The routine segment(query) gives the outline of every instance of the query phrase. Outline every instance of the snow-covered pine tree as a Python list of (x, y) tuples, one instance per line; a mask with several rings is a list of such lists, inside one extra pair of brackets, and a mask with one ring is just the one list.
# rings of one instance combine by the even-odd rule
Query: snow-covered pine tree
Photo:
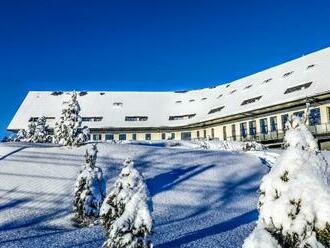
[(271, 170), (262, 180), (260, 188), (260, 193), (258, 206), (259, 212), (259, 217), (256, 228), (244, 242), (243, 248), (319, 248), (330, 247), (330, 196), (328, 164), (318, 149), (317, 143), (308, 129), (305, 124), (306, 118), (301, 118), (294, 116), (290, 118), (287, 124), (288, 129), (285, 136), (285, 141), (287, 149), (277, 161), (275, 166)]
[(82, 119), (79, 113), (81, 109), (77, 99), (77, 95), (76, 92), (73, 92), (70, 97), (70, 101), (64, 101), (61, 115), (59, 119), (55, 124), (54, 133), (54, 138), (55, 142), (67, 146), (76, 146), (80, 145), (84, 143), (88, 140), (89, 131), (87, 127), (81, 128)]
[(48, 142), (50, 141), (50, 137), (48, 134), (48, 127), (46, 124), (46, 118), (44, 116), (37, 118), (37, 121), (30, 121), (26, 130), (23, 129), (18, 132), (15, 138), (15, 141), (20, 141), (38, 143), (43, 143)]
[(106, 195), (106, 185), (101, 168), (96, 166), (97, 153), (98, 151), (96, 145), (94, 144), (91, 151), (86, 150), (85, 157), (85, 163), (76, 181), (74, 193), (74, 210), (75, 214), (73, 218), (73, 221), (80, 226), (86, 226), (94, 223), (97, 218), (98, 218), (101, 206)]
[(132, 160), (126, 159), (123, 164), (124, 167), (115, 183), (114, 187), (108, 195), (103, 203), (100, 214), (102, 223), (106, 231), (108, 238), (102, 246), (106, 248), (145, 248), (152, 247), (152, 244), (148, 237), (151, 233), (152, 227), (152, 220), (149, 207), (148, 191), (143, 179), (139, 172), (134, 168), (134, 164)]

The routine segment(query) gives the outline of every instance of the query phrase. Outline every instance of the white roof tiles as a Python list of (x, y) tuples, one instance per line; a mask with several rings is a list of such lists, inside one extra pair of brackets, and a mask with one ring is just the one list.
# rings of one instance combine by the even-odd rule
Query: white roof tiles
[[(89, 92), (83, 96), (78, 96), (78, 100), (81, 106), (81, 117), (103, 116), (102, 122), (88, 122), (89, 128), (115, 128), (180, 126), (204, 121), (227, 116), (287, 102), (330, 91), (330, 47), (322, 50), (243, 78), (224, 85), (179, 93), (171, 92)], [(8, 129), (13, 130), (24, 128), (31, 117), (45, 116), (57, 118), (60, 114), (62, 106), (62, 101), (66, 99), (68, 93), (54, 96), (49, 92), (29, 92), (16, 114), (9, 125)], [(313, 81), (309, 88), (285, 94), (285, 89)], [(125, 121), (125, 116), (148, 116), (148, 121)], [(169, 120), (169, 116), (179, 116), (197, 114), (192, 118), (180, 120)], [(242, 101), (262, 96), (259, 100), (249, 104), (241, 105)], [(224, 106), (222, 110), (208, 115), (210, 110)]]

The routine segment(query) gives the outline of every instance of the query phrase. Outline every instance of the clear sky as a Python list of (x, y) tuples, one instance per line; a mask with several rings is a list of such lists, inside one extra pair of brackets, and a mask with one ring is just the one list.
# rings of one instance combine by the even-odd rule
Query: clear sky
[(129, 0), (104, 0), (0, 0), (0, 136), (4, 134), (5, 128), (29, 90), (159, 90), (163, 91), (206, 87), (221, 84), (281, 63), (328, 46), (330, 42), (330, 0), (312, 0), (239, 0)]

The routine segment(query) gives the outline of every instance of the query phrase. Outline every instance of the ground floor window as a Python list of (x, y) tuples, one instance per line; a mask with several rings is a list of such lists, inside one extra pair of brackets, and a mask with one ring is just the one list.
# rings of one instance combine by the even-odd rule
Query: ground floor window
[(207, 137), (207, 131), (205, 130), (203, 130), (203, 135), (205, 140)]
[(223, 139), (226, 140), (227, 140), (227, 133), (226, 126), (223, 126)]
[(171, 133), (171, 139), (174, 140), (175, 140), (175, 133)]
[(100, 134), (93, 134), (93, 139), (94, 141), (98, 141), (102, 140), (102, 135)]
[(240, 133), (241, 137), (246, 138), (247, 136), (247, 124), (245, 121), (244, 123), (240, 123)]
[(161, 135), (161, 139), (164, 140), (166, 139), (166, 133), (162, 133)]
[(327, 107), (328, 121), (330, 124), (330, 107)]
[(181, 132), (181, 140), (191, 140), (191, 132)]
[(249, 124), (249, 135), (251, 136), (255, 136), (256, 134), (256, 121), (250, 121)]
[(119, 140), (122, 140), (120, 141), (125, 140), (126, 140), (126, 134), (119, 134)]
[(197, 131), (196, 133), (197, 139), (200, 139), (200, 131)]
[(106, 134), (105, 137), (106, 142), (107, 141), (112, 140), (114, 140), (114, 135), (112, 134)]
[(146, 133), (145, 136), (145, 140), (151, 140), (151, 134), (150, 133)]
[(281, 116), (282, 130), (285, 130), (286, 128), (286, 124), (288, 120), (288, 114), (285, 114)]
[(270, 120), (271, 132), (277, 132), (278, 130), (277, 118), (275, 115), (274, 117), (270, 117)]
[(260, 125), (261, 133), (263, 134), (267, 134), (268, 132), (268, 127), (267, 118), (262, 118), (264, 119), (260, 119)]
[(299, 112), (295, 112), (292, 114), (298, 117), (302, 117), (304, 115), (304, 111), (297, 111)]
[(132, 140), (137, 140), (137, 135), (138, 134), (134, 133), (132, 135)]
[(211, 130), (211, 136), (213, 140), (215, 137), (215, 132), (213, 127)]
[(232, 124), (232, 137), (235, 142), (236, 140), (236, 128), (235, 124)]
[(311, 126), (320, 125), (321, 123), (321, 121), (320, 108), (313, 108), (315, 109), (311, 109), (309, 115), (309, 123)]

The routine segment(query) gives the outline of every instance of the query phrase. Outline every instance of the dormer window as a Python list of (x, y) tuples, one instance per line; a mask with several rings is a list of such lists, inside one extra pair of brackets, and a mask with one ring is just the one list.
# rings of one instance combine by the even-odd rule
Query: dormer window
[(122, 108), (123, 107), (123, 103), (121, 102), (114, 102), (113, 105), (113, 107), (117, 109), (118, 108)]
[(314, 68), (315, 66), (315, 64), (311, 64), (309, 65), (308, 65), (306, 69), (308, 70)]
[(210, 110), (208, 113), (208, 114), (212, 114), (218, 112), (219, 112), (226, 106), (221, 106)]
[(226, 88), (230, 87), (230, 84), (228, 84), (227, 83)]
[(195, 102), (195, 100), (194, 99), (190, 99), (189, 102)]
[(126, 116), (125, 119), (125, 121), (132, 121), (130, 122), (139, 121), (147, 121), (148, 119), (148, 117), (146, 116)]
[(309, 88), (311, 86), (312, 82), (308, 82), (308, 83), (303, 84), (288, 88), (284, 93), (285, 94), (287, 94), (297, 91)]
[(273, 78), (269, 78), (265, 80), (261, 83), (264, 84), (265, 84), (271, 81), (272, 79)]
[(288, 72), (282, 75), (284, 76), (281, 77), (286, 78), (294, 73), (294, 71), (289, 71), (291, 72)]
[(196, 114), (186, 114), (186, 115), (170, 116), (169, 115), (169, 119), (170, 121), (177, 120), (183, 120), (190, 119), (196, 116)]
[(179, 100), (174, 103), (178, 104), (181, 104), (182, 102), (183, 101)]
[(235, 90), (237, 89), (233, 90), (229, 93), (231, 94), (235, 93), (237, 90)]
[(253, 103), (259, 101), (262, 97), (263, 96), (259, 96), (257, 97), (251, 98), (243, 101), (241, 104), (241, 105), (245, 105)]
[(205, 97), (200, 100), (204, 101), (208, 98)]
[(220, 94), (217, 98), (219, 99), (220, 98), (224, 95), (222, 94)]
[(252, 87), (252, 84), (248, 85), (243, 89), (248, 89)]
[(99, 122), (103, 120), (103, 117), (82, 117), (82, 121), (85, 122)]

